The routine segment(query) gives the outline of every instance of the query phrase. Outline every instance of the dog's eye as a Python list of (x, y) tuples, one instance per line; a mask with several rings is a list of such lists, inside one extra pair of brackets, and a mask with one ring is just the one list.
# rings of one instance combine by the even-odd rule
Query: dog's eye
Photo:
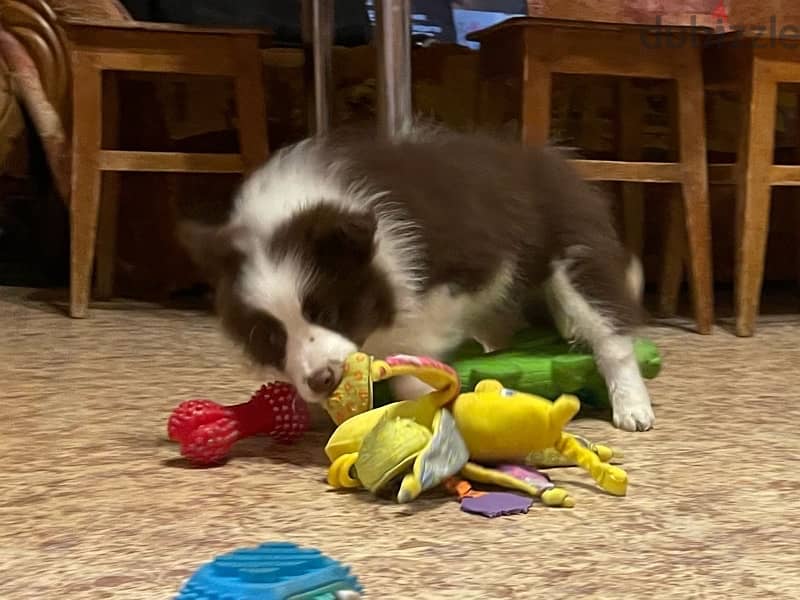
[(371, 314), (376, 311), (377, 311), (379, 302), (378, 303), (378, 299), (373, 296), (364, 296), (360, 301), (360, 309), (362, 313), (367, 314)]
[(338, 308), (334, 306), (329, 306), (319, 312), (318, 319), (318, 323), (321, 325), (329, 328), (335, 326), (338, 321), (339, 316), (339, 312)]
[(269, 334), (268, 340), (270, 345), (276, 348), (284, 346), (286, 342), (286, 334), (282, 331), (276, 330), (272, 330)]
[(305, 318), (310, 322), (323, 327), (332, 328), (337, 324), (339, 317), (339, 309), (335, 305), (321, 306), (311, 303), (307, 303), (304, 308), (303, 313)]
[(239, 321), (229, 321), (227, 326), (233, 328), (232, 332), (242, 341), (247, 351), (258, 364), (282, 367), (285, 355), (287, 337), (285, 329), (282, 324), (269, 314), (253, 312), (248, 319), (243, 319)]

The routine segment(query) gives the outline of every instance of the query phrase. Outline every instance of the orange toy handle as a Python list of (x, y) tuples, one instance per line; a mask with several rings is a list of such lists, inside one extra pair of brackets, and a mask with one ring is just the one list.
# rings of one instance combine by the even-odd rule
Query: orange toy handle
[(445, 488), (450, 492), (458, 496), (460, 501), (467, 497), (479, 497), (485, 495), (485, 493), (473, 490), (472, 486), (468, 481), (452, 477), (447, 479), (444, 483)]

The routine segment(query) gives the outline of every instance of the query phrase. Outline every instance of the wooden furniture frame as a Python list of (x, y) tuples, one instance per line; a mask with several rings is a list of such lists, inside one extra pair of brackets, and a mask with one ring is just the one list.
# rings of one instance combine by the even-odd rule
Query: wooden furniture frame
[(740, 91), (742, 114), (739, 146), (736, 165), (710, 165), (710, 178), (713, 183), (727, 184), (734, 183), (737, 188), (736, 212), (735, 307), (736, 316), (735, 333), (745, 337), (754, 335), (763, 282), (772, 190), (776, 186), (800, 186), (800, 166), (774, 164), (778, 85), (782, 83), (800, 84), (800, 42), (796, 38), (782, 39), (755, 38), (742, 32), (716, 37), (706, 50), (705, 57), (708, 86), (717, 89), (734, 89)]
[[(97, 254), (97, 297), (109, 297), (112, 290), (119, 172), (246, 173), (261, 164), (267, 157), (266, 106), (260, 49), (265, 41), (263, 32), (244, 30), (209, 29), (128, 21), (104, 23), (72, 19), (60, 23), (66, 37), (72, 77), (72, 137), (70, 195), (71, 239), (71, 277), (70, 314), (74, 317), (87, 317), (94, 260)], [(115, 148), (119, 115), (114, 73), (124, 71), (220, 76), (234, 80), (240, 150), (238, 154), (191, 154), (187, 153), (126, 151)]]
[(481, 82), (479, 120), (485, 124), (501, 125), (521, 114), (521, 137), (525, 144), (545, 144), (550, 138), (552, 74), (608, 75), (629, 78), (673, 79), (677, 85), (679, 161), (665, 163), (621, 161), (573, 160), (573, 164), (588, 180), (678, 184), (682, 191), (683, 219), (688, 241), (689, 269), (697, 331), (706, 334), (711, 332), (714, 319), (711, 237), (708, 192), (702, 60), (702, 40), (709, 30), (685, 27), (660, 28), (522, 17), (511, 19), (471, 36), (481, 43)]

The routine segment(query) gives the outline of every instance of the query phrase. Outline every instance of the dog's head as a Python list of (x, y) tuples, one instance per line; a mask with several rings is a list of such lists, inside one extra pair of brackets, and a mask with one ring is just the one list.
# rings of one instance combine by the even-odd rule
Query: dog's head
[(374, 214), (348, 210), (331, 203), (319, 203), (294, 214), (267, 232), (253, 224), (237, 221), (219, 227), (191, 224), (181, 225), (181, 239), (195, 261), (205, 272), (216, 288), (218, 313), (227, 334), (242, 347), (256, 364), (275, 375), (290, 380), (307, 401), (323, 402), (340, 382), (344, 359), (358, 349), (375, 330), (390, 325), (395, 315), (395, 301), (391, 283), (375, 262), (377, 225)]

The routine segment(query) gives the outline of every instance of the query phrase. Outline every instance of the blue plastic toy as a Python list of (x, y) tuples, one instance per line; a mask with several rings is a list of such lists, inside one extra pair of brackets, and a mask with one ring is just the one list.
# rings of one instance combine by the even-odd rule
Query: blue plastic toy
[(281, 542), (269, 542), (254, 548), (242, 548), (218, 557), (198, 569), (179, 593), (175, 600), (332, 600), (355, 597), (363, 591), (360, 584), (349, 568), (311, 548), (303, 548), (291, 543)]

